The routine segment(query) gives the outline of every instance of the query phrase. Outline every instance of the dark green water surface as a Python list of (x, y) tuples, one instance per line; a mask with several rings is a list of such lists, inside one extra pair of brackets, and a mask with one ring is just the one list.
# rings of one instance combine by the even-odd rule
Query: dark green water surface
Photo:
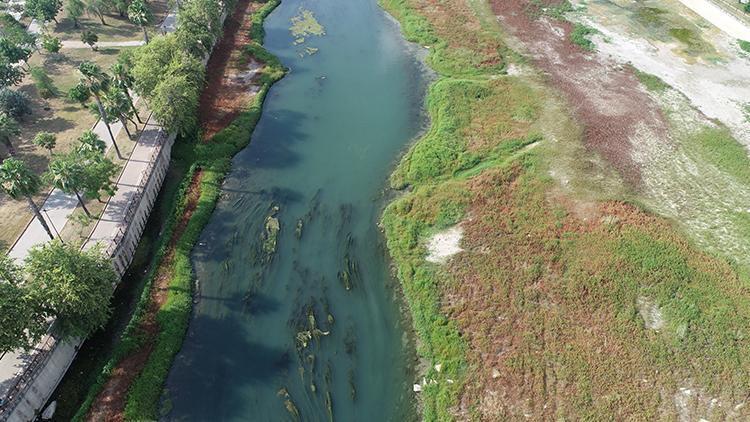
[[(403, 149), (421, 128), (425, 77), (413, 48), (404, 42), (398, 28), (373, 0), (284, 0), (266, 21), (266, 47), (292, 71), (271, 89), (250, 146), (236, 157), (221, 200), (193, 255), (197, 282), (196, 302), (189, 332), (168, 379), (165, 407), (172, 409), (164, 418), (178, 420), (237, 420), (270, 421), (295, 419), (314, 421), (398, 421), (414, 419), (411, 365), (413, 357), (401, 312), (396, 283), (392, 278), (377, 221), (382, 209), (387, 177)], [(307, 36), (304, 43), (295, 45), (290, 21), (304, 10), (310, 10), (325, 29), (325, 36)], [(275, 215), (280, 227), (275, 248), (272, 234)]]

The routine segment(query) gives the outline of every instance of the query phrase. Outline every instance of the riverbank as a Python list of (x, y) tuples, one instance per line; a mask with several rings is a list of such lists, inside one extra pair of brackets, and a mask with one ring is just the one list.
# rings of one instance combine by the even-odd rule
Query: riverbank
[[(246, 60), (234, 65), (242, 65), (252, 61), (258, 64), (254, 78), (246, 81), (257, 89), (242, 112), (234, 120), (204, 143), (201, 133), (196, 133), (188, 139), (180, 139), (175, 147), (172, 165), (189, 169), (183, 180), (172, 214), (159, 238), (159, 245), (142, 294), (132, 318), (97, 382), (91, 388), (86, 399), (76, 415), (75, 420), (92, 419), (153, 419), (158, 417), (158, 406), (163, 384), (174, 356), (180, 348), (187, 326), (192, 305), (192, 271), (190, 253), (219, 196), (222, 180), (229, 168), (231, 157), (246, 146), (259, 117), (265, 96), (271, 84), (283, 76), (284, 71), (276, 60), (262, 50), (262, 21), (278, 5), (278, 1), (270, 1), (252, 10), (252, 14), (246, 15), (250, 1), (240, 1), (236, 7), (241, 13), (231, 16), (229, 29), (240, 30), (242, 25), (231, 26), (232, 20), (251, 21), (252, 42), (242, 46), (241, 54)], [(243, 70), (214, 62), (208, 66), (220, 66), (226, 73)], [(220, 43), (215, 53), (222, 54), (226, 48), (236, 49), (237, 45)], [(217, 89), (209, 83), (203, 91)], [(224, 37), (236, 37), (236, 33), (225, 33)], [(209, 68), (208, 75), (217, 70)]]
[[(750, 359), (750, 344), (743, 334), (750, 315), (747, 272), (727, 255), (711, 255), (696, 247), (691, 226), (657, 216), (653, 201), (644, 207), (644, 165), (632, 152), (651, 147), (643, 130), (673, 134), (678, 141), (703, 130), (701, 124), (689, 127), (660, 119), (662, 106), (631, 67), (619, 68), (577, 47), (571, 39), (574, 29), (554, 2), (544, 9), (534, 2), (518, 4), (449, 1), (437, 5), (420, 0), (383, 0), (384, 5), (402, 24), (406, 37), (430, 49), (429, 63), (440, 75), (427, 97), (433, 127), (406, 154), (391, 178), (394, 188), (409, 188), (386, 209), (382, 219), (390, 251), (411, 310), (426, 371), (416, 380), (426, 420), (697, 418), (747, 417), (744, 402)], [(735, 166), (717, 157), (738, 144), (732, 138), (685, 141), (692, 160), (710, 164), (728, 178)], [(695, 153), (695, 142), (711, 146), (708, 151)], [(695, 116), (683, 110), (669, 115)]]

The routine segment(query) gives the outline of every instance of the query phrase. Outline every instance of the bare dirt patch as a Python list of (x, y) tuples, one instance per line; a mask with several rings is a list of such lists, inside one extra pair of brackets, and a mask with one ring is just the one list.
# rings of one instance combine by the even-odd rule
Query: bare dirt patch
[[(631, 138), (636, 132), (639, 125), (645, 125), (653, 135), (666, 142), (668, 133), (666, 124), (659, 107), (641, 87), (633, 71), (601, 56), (586, 52), (569, 40), (572, 27), (570, 23), (538, 15), (538, 7), (530, 1), (492, 1), (492, 7), (501, 24), (519, 43), (532, 59), (533, 63), (548, 78), (551, 85), (562, 92), (573, 109), (575, 117), (583, 126), (584, 143), (600, 154), (618, 170), (629, 182), (636, 184), (640, 181), (639, 166), (631, 158)], [(554, 5), (558, 2), (547, 2)]]
[(199, 116), (204, 139), (209, 139), (226, 127), (246, 108), (250, 101), (257, 92), (255, 77), (262, 66), (258, 62), (244, 57), (242, 49), (251, 42), (250, 31), (252, 24), (252, 14), (263, 4), (246, 0), (240, 0), (233, 13), (225, 22), (224, 35), (213, 51), (207, 65), (206, 86), (201, 95), (199, 107)]
[(135, 379), (142, 371), (153, 349), (155, 341), (160, 329), (156, 317), (159, 311), (167, 299), (172, 271), (176, 244), (182, 235), (198, 203), (200, 196), (200, 185), (203, 172), (199, 170), (193, 174), (186, 196), (185, 211), (177, 224), (158, 269), (151, 290), (150, 304), (138, 329), (138, 334), (146, 341), (138, 350), (124, 358), (112, 371), (108, 380), (95, 400), (87, 416), (88, 421), (122, 421), (128, 390)]
[(441, 264), (447, 262), (448, 259), (463, 250), (460, 246), (460, 242), (463, 235), (463, 231), (462, 226), (458, 225), (436, 234), (428, 240), (427, 247), (429, 253), (426, 259), (430, 262)]

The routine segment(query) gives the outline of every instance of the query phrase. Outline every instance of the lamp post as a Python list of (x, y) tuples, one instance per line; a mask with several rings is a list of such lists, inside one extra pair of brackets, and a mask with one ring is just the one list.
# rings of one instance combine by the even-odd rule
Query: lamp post
[(43, 208), (42, 210), (45, 214), (47, 218), (59, 239), (63, 244), (65, 243), (62, 238), (59, 232), (56, 228), (53, 222), (46, 209)]

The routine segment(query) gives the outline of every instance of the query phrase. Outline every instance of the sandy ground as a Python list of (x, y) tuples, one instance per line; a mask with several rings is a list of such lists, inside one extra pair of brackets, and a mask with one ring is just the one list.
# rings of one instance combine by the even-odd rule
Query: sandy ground
[(744, 40), (750, 40), (750, 28), (743, 22), (726, 12), (709, 0), (678, 0), (683, 4), (723, 31), (731, 37)]
[(648, 126), (642, 124), (629, 138), (631, 158), (638, 168), (641, 177), (639, 191), (650, 208), (662, 215), (673, 218), (686, 228), (693, 239), (704, 248), (747, 262), (750, 255), (750, 244), (737, 221), (738, 215), (746, 213), (750, 202), (750, 188), (680, 145), (679, 134), (693, 132), (719, 121), (728, 126), (737, 140), (750, 148), (750, 122), (744, 108), (750, 104), (750, 58), (738, 52), (734, 40), (673, 0), (665, 0), (665, 6), (695, 23), (695, 28), (702, 28), (701, 36), (711, 43), (724, 60), (720, 62), (694, 60), (679, 53), (674, 44), (645, 38), (630, 26), (626, 18), (613, 14), (606, 4), (588, 5), (585, 14), (577, 16), (602, 33), (596, 39), (599, 59), (631, 64), (641, 70), (658, 76), (676, 89), (654, 97), (670, 121), (672, 128), (667, 138), (655, 136)]
[(428, 255), (426, 258), (427, 261), (440, 264), (445, 263), (449, 258), (463, 250), (460, 246), (460, 242), (463, 235), (463, 228), (460, 226), (455, 226), (443, 231), (435, 234), (427, 243)]
[[(718, 31), (704, 30), (702, 35), (718, 50), (724, 61), (720, 63), (712, 63), (702, 60), (692, 63), (675, 51), (675, 44), (645, 39), (641, 34), (636, 33), (623, 22), (612, 19), (611, 11), (605, 7), (588, 6), (586, 16), (581, 17), (589, 25), (600, 31), (601, 35), (595, 38), (599, 54), (622, 63), (630, 63), (640, 70), (657, 76), (686, 96), (695, 107), (708, 117), (719, 120), (730, 128), (737, 139), (744, 144), (750, 146), (750, 125), (744, 107), (750, 103), (750, 59), (741, 53), (736, 45), (736, 39)], [(686, 9), (679, 10), (679, 6), (676, 10), (694, 20), (699, 18)], [(727, 19), (731, 18), (741, 25), (738, 21), (729, 15), (724, 14)], [(684, 3), (691, 0), (679, 0)], [(745, 28), (749, 33), (750, 28)], [(709, 26), (707, 22), (702, 23)]]

